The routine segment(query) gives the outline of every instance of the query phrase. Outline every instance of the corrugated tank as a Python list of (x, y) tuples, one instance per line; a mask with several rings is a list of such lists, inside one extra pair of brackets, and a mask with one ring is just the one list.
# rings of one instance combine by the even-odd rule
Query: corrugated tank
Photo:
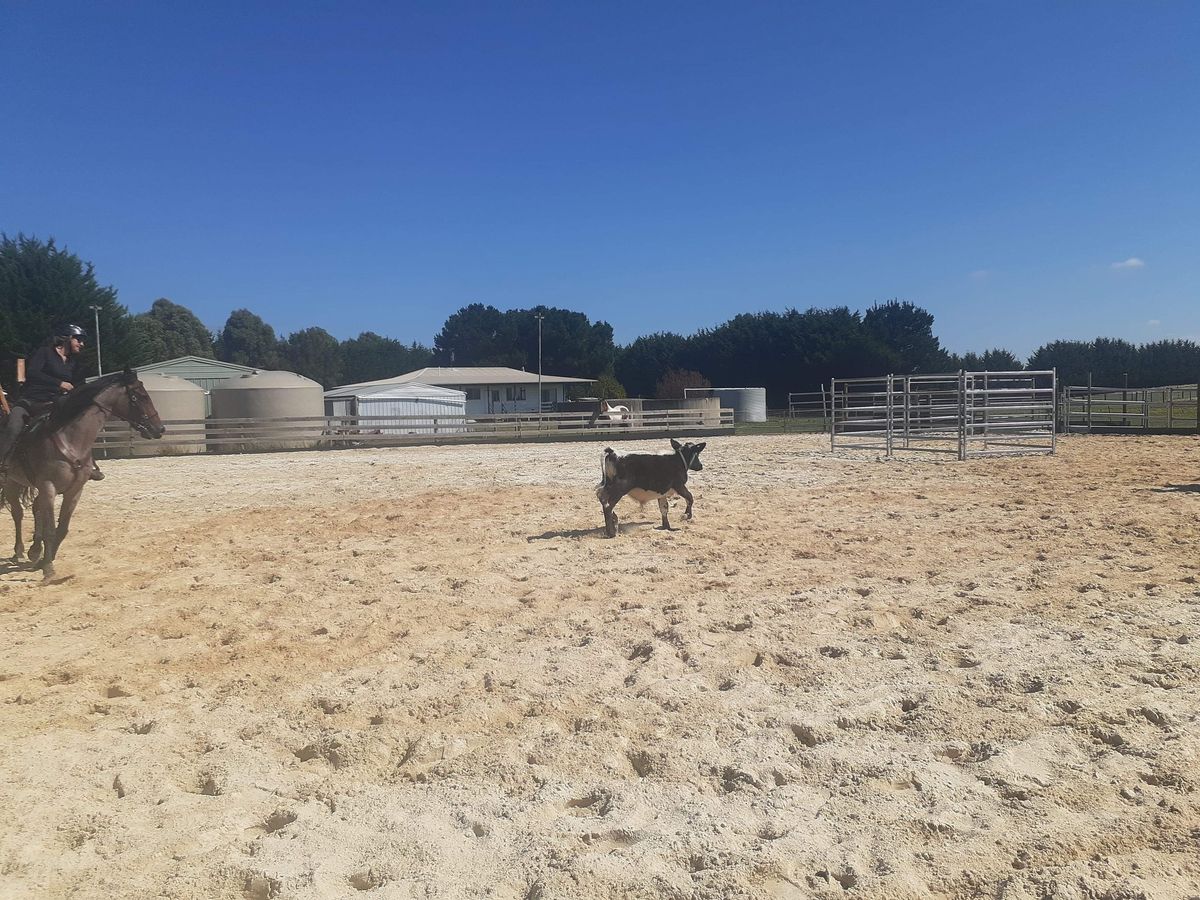
[[(252, 449), (303, 449), (319, 445), (323, 430), (324, 403), (321, 385), (296, 373), (281, 371), (254, 371), (225, 381), (211, 391), (212, 418), (209, 429), (209, 446), (212, 451), (225, 452)], [(314, 420), (285, 422), (280, 419), (309, 419)], [(225, 422), (221, 420), (252, 420), (239, 422)]]
[(766, 389), (762, 387), (716, 387), (712, 388), (685, 388), (685, 395), (690, 398), (694, 397), (709, 396), (718, 398), (722, 407), (734, 410), (734, 422), (765, 422), (767, 418), (767, 406)]

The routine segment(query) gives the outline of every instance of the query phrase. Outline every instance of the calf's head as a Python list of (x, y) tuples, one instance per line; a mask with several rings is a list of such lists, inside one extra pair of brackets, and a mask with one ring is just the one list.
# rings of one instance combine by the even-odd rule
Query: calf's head
[(706, 442), (695, 444), (690, 442), (682, 444), (672, 438), (670, 442), (672, 447), (683, 461), (687, 470), (699, 471), (703, 470), (703, 466), (699, 459), (699, 454), (706, 446)]

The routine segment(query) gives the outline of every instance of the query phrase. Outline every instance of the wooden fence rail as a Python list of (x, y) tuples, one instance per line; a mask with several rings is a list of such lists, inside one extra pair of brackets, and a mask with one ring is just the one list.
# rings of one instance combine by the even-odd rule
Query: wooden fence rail
[(110, 421), (97, 438), (94, 450), (100, 458), (109, 457), (269, 451), (273, 450), (507, 441), (649, 438), (659, 434), (708, 435), (733, 433), (733, 409), (703, 409), (633, 411), (621, 419), (598, 419), (587, 413), (524, 413), (499, 415), (451, 416), (412, 415), (287, 417), (265, 419), (217, 418), (163, 421), (168, 433), (160, 440), (142, 440), (125, 422)]

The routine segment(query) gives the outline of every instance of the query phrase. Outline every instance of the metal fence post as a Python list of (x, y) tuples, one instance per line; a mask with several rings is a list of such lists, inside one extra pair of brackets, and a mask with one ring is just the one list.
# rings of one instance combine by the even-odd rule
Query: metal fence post
[(959, 461), (967, 459), (966, 404), (966, 375), (965, 370), (960, 369), (958, 375), (958, 403)]

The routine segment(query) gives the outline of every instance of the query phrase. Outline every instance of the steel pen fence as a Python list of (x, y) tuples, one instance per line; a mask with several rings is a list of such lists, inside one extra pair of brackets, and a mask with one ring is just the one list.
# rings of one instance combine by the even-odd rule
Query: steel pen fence
[(832, 379), (830, 389), (831, 449), (882, 450), (889, 458), (898, 450), (955, 454), (960, 458), (1054, 452), (1056, 439), (1056, 396), (1055, 371), (967, 372), (843, 379)]

